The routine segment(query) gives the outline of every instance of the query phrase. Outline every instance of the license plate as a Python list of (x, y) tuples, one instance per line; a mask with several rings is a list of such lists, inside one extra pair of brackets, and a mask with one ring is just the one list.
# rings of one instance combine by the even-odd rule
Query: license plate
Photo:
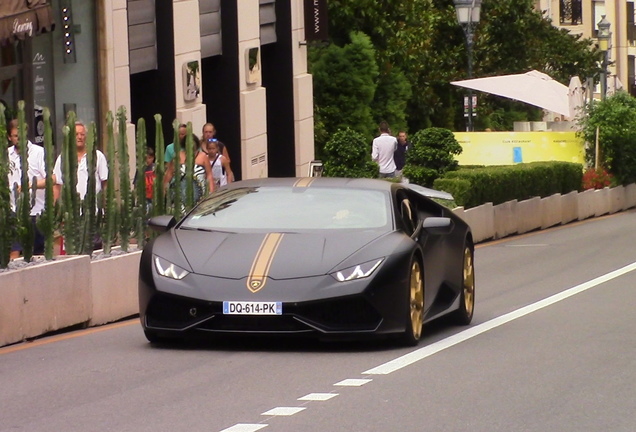
[(256, 302), (234, 301), (223, 301), (223, 314), (230, 315), (282, 315), (282, 302)]

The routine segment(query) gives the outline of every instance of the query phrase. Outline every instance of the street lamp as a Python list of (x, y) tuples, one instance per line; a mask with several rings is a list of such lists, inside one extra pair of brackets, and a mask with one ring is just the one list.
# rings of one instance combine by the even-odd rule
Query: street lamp
[(605, 100), (607, 92), (608, 59), (609, 43), (611, 34), (610, 29), (611, 23), (607, 20), (605, 15), (602, 15), (602, 19), (597, 23), (598, 31), (599, 50), (603, 53), (601, 83), (601, 100)]
[[(481, 0), (454, 0), (458, 22), (462, 26), (466, 40), (468, 63), (468, 79), (472, 78), (472, 53), (474, 34), (474, 28), (479, 22), (480, 16)], [(469, 132), (473, 131), (473, 94), (471, 89), (468, 90), (468, 107), (467, 130)]]

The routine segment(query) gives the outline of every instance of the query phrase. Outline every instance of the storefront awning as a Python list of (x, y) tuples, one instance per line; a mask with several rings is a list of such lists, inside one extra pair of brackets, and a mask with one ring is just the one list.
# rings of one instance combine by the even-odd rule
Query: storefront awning
[(17, 39), (23, 40), (28, 37), (32, 37), (42, 32), (52, 30), (54, 25), (52, 12), (49, 0), (0, 0), (0, 44), (4, 44), (10, 41)]

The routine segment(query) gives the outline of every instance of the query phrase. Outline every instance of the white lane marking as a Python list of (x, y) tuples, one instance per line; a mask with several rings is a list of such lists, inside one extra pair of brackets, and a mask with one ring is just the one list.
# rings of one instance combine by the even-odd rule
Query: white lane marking
[(334, 384), (334, 386), (351, 386), (358, 387), (363, 385), (373, 380), (370, 379), (346, 379), (344, 380)]
[(239, 423), (229, 428), (225, 429), (219, 432), (254, 432), (259, 430), (268, 426), (267, 424), (245, 424)]
[(272, 409), (261, 414), (261, 415), (278, 416), (290, 416), (302, 411), (306, 409), (306, 407), (277, 407)]
[(330, 399), (339, 395), (338, 393), (311, 393), (309, 394), (297, 399), (297, 400), (306, 401), (325, 401)]
[(636, 270), (636, 262), (616, 270), (529, 305), (521, 308), (468, 329), (445, 339), (424, 347), (376, 367), (363, 372), (363, 374), (374, 375), (383, 375), (391, 373), (448, 348), (512, 321), (573, 296), (615, 278), (632, 271)]

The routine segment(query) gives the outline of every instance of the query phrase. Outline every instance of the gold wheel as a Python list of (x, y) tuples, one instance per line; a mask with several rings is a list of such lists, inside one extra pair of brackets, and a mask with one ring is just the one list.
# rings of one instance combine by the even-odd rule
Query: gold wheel
[(420, 339), (422, 330), (423, 322), (424, 296), (424, 291), (421, 267), (418, 261), (414, 260), (411, 267), (410, 282), (410, 295), (409, 302), (411, 331), (412, 339), (416, 342)]
[(466, 247), (464, 253), (463, 278), (463, 302), (466, 315), (472, 318), (474, 307), (475, 283), (474, 271), (473, 252), (469, 247)]
[(463, 325), (468, 325), (472, 320), (474, 310), (475, 294), (475, 283), (473, 250), (468, 244), (464, 249), (463, 259), (462, 280), (462, 290), (460, 294), (459, 305), (458, 309), (452, 313), (453, 320), (458, 324)]

